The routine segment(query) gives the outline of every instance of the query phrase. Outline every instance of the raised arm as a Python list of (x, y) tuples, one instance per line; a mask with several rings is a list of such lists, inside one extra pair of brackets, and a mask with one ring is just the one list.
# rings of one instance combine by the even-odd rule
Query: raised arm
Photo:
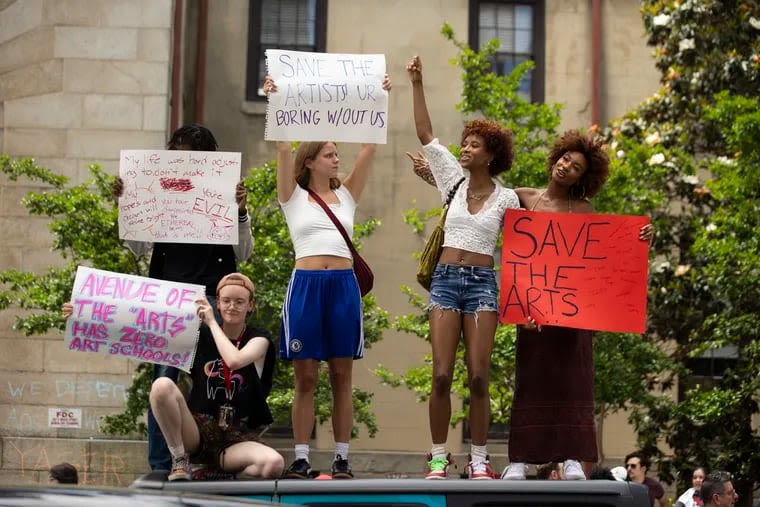
[(407, 151), (405, 154), (409, 157), (413, 164), (413, 171), (417, 176), (430, 185), (435, 187), (436, 183), (429, 164), (428, 160), (422, 152), (418, 152), (416, 156)]
[[(344, 180), (343, 184), (353, 197), (354, 201), (358, 202), (360, 198), (369, 176), (369, 172), (376, 149), (376, 145), (372, 144), (362, 144), (353, 169)], [(382, 89), (389, 93), (392, 86), (389, 76), (385, 75), (382, 84)]]
[(362, 144), (354, 166), (348, 176), (344, 179), (343, 183), (346, 188), (351, 194), (355, 202), (358, 202), (368, 179), (370, 169), (376, 148), (376, 144)]
[(419, 56), (414, 56), (407, 65), (407, 71), (412, 85), (414, 118), (417, 135), (420, 141), (424, 145), (429, 144), (434, 138), (432, 127), (425, 99), (422, 77), (422, 66)]
[[(277, 151), (277, 178), (276, 176), (278, 199), (281, 202), (287, 202), (293, 194), (296, 185), (294, 161), (291, 148), (290, 143), (286, 141), (276, 141)], [(277, 88), (273, 80), (270, 76), (266, 76), (263, 86), (263, 89), (267, 96), (273, 93), (277, 93)]]
[(236, 186), (236, 201), (238, 205), (238, 243), (232, 247), (237, 261), (245, 261), (251, 256), (253, 249), (253, 239), (249, 214), (247, 211), (247, 192), (241, 179)]
[(226, 364), (233, 370), (242, 368), (252, 363), (260, 363), (264, 360), (269, 342), (268, 338), (262, 337), (254, 337), (243, 347), (239, 350), (224, 332), (214, 317), (213, 311), (208, 301), (205, 297), (200, 297), (196, 302), (198, 315), (210, 329), (213, 338), (218, 351)]

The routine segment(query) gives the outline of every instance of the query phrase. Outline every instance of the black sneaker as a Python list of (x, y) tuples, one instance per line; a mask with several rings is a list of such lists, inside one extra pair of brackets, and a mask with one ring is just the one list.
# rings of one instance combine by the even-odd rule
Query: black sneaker
[(301, 458), (302, 459), (296, 459), (285, 472), (283, 477), (287, 479), (307, 479), (311, 478), (311, 470), (309, 462), (305, 459)]
[(334, 461), (332, 465), (332, 479), (353, 479), (354, 476), (351, 470), (349, 465), (348, 460), (343, 459), (339, 454)]

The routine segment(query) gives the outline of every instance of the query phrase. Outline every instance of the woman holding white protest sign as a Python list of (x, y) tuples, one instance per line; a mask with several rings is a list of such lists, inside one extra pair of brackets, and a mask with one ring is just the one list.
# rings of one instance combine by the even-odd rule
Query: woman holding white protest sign
[(505, 210), (520, 206), (515, 192), (502, 186), (494, 177), (511, 168), (514, 155), (511, 131), (492, 121), (475, 120), (468, 123), (461, 135), (459, 161), (435, 138), (425, 100), (420, 59), (415, 56), (406, 66), (412, 85), (415, 127), (431, 169), (434, 182), (448, 206), (443, 246), (430, 286), (429, 322), (433, 361), (432, 388), (429, 403), (429, 420), (433, 447), (427, 457), (426, 479), (445, 479), (452, 460), (445, 448), (451, 416), (451, 384), (458, 343), (463, 332), (469, 391), (469, 420), (472, 440), (469, 461), (465, 471), (470, 479), (494, 479), (486, 448), (488, 428), (490, 424), (489, 369), (498, 317), (498, 298), (493, 255), (502, 226)]
[[(354, 261), (349, 242), (353, 231), (355, 209), (366, 184), (375, 150), (375, 144), (362, 144), (353, 169), (341, 182), (338, 176), (340, 164), (336, 142), (301, 142), (293, 158), (290, 142), (278, 141), (277, 146), (277, 188), (278, 198), (288, 225), (295, 252), (295, 266), (283, 306), (280, 347), (281, 358), (293, 361), (295, 378), (295, 396), (292, 409), (292, 418), (295, 446), (295, 459), (285, 474), (285, 478), (306, 479), (312, 475), (309, 457), (309, 442), (314, 426), (314, 397), (320, 361), (327, 361), (333, 398), (332, 425), (335, 441), (335, 452), (331, 470), (333, 480), (354, 478), (348, 462), (349, 442), (353, 425), (352, 376), (353, 360), (363, 357), (364, 347), (362, 303), (359, 286), (353, 269)], [(268, 75), (262, 88), (267, 95), (277, 92), (276, 84)], [(326, 212), (325, 206), (333, 213), (346, 233), (347, 241)], [(390, 91), (391, 83), (386, 74), (381, 87), (386, 92)]]
[[(273, 449), (258, 441), (259, 436), (273, 420), (266, 399), (271, 389), (276, 353), (268, 331), (247, 326), (246, 319), (254, 307), (254, 286), (250, 279), (241, 273), (232, 273), (222, 278), (217, 286), (217, 306), (222, 318), (221, 327), (216, 321), (212, 307), (204, 296), (196, 300), (197, 315), (206, 324), (201, 327), (196, 353), (191, 371), (192, 387), (187, 401), (173, 380), (162, 376), (153, 382), (150, 393), (150, 405), (173, 458), (168, 480), (191, 480), (190, 461), (207, 465), (206, 473), (212, 476), (219, 472), (234, 474), (239, 478), (276, 478), (281, 474), (284, 464), (282, 456)], [(64, 318), (70, 317), (75, 309), (71, 303), (65, 303), (63, 309)]]

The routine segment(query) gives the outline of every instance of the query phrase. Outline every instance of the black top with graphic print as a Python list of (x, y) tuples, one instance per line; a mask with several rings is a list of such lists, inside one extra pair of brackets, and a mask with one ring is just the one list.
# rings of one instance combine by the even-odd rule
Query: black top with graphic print
[[(230, 403), (235, 409), (235, 420), (247, 418), (247, 426), (253, 429), (269, 424), (273, 421), (266, 399), (271, 391), (275, 359), (275, 348), (272, 342), (270, 333), (262, 328), (246, 327), (240, 346), (241, 350), (253, 337), (265, 337), (269, 342), (262, 371), (258, 372), (253, 363), (243, 368), (231, 371), (230, 380), (232, 399)], [(188, 406), (191, 412), (217, 417), (219, 407), (227, 402), (226, 389), (221, 358), (210, 330), (206, 325), (202, 325), (195, 359), (190, 373), (193, 385), (188, 400)]]

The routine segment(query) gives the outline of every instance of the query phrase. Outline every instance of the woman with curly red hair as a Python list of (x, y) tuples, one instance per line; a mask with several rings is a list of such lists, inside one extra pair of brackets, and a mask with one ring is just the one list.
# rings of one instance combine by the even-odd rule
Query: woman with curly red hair
[[(508, 451), (510, 464), (501, 477), (508, 480), (525, 479), (525, 463), (562, 462), (564, 479), (573, 480), (586, 479), (580, 461), (595, 463), (598, 459), (594, 413), (594, 389), (592, 331), (552, 326), (538, 326), (530, 317), (527, 325), (517, 327), (516, 360), (516, 386), (513, 400)], [(579, 213), (594, 213), (594, 207), (589, 200), (601, 190), (609, 174), (609, 159), (601, 140), (576, 130), (571, 130), (564, 133), (554, 144), (547, 159), (549, 182), (545, 189), (523, 188), (515, 189), (522, 207), (532, 211)], [(646, 225), (639, 231), (639, 239), (648, 242), (652, 235), (652, 225)]]
[(415, 125), (437, 187), (444, 202), (451, 197), (444, 228), (445, 237), (439, 263), (434, 272), (430, 289), (429, 317), (433, 364), (432, 390), (429, 401), (429, 416), (432, 444), (426, 475), (427, 479), (445, 479), (451, 459), (445, 448), (451, 416), (450, 390), (459, 337), (464, 334), (469, 392), (469, 418), (472, 440), (470, 456), (466, 471), (470, 479), (493, 479), (494, 475), (487, 456), (486, 442), (490, 419), (489, 372), (490, 360), (498, 318), (498, 297), (493, 256), (506, 208), (519, 208), (518, 198), (513, 190), (504, 187), (493, 177), (511, 168), (514, 156), (511, 132), (493, 121), (477, 120), (467, 123), (461, 137), (459, 162), (434, 136), (425, 100), (420, 59), (415, 56), (406, 66), (412, 84)]

